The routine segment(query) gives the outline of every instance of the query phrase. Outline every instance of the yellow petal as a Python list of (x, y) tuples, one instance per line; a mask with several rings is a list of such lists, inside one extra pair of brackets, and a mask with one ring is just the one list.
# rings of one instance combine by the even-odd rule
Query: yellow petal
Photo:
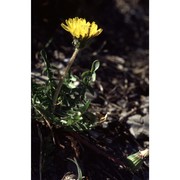
[(66, 25), (63, 23), (61, 23), (62, 28), (71, 33), (73, 37), (76, 37), (77, 39), (81, 39), (81, 40), (86, 38), (87, 39), (97, 36), (98, 36), (102, 31), (101, 27), (99, 30), (97, 24), (95, 22), (89, 23), (91, 22), (86, 21), (86, 19), (76, 17), (74, 18), (70, 18), (67, 20), (66, 21), (65, 19)]

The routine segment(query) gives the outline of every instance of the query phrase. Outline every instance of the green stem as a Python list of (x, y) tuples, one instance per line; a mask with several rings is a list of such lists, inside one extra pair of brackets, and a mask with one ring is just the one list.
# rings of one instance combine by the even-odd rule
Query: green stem
[(79, 51), (78, 47), (77, 49), (76, 47), (72, 55), (66, 68), (64, 74), (60, 79), (56, 90), (53, 98), (53, 112), (54, 112), (57, 101), (61, 88), (63, 84), (63, 82), (69, 71), (77, 55)]

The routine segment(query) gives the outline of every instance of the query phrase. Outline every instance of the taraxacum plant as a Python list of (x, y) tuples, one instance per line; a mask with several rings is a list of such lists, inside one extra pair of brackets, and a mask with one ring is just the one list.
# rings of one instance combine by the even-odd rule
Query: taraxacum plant
[(88, 91), (93, 92), (91, 85), (96, 79), (96, 72), (100, 65), (99, 61), (95, 60), (92, 64), (91, 69), (87, 71), (82, 73), (80, 77), (73, 75), (70, 70), (73, 63), (79, 52), (85, 45), (87, 41), (94, 37), (99, 35), (102, 31), (102, 28), (98, 29), (97, 23), (93, 22), (91, 23), (82, 18), (74, 17), (76, 18), (70, 18), (66, 20), (66, 24), (61, 23), (62, 28), (71, 33), (73, 39), (74, 51), (66, 67), (63, 75), (59, 78), (58, 82), (54, 79), (50, 64), (47, 57), (45, 51), (41, 51), (41, 55), (46, 65), (45, 71), (48, 78), (47, 82), (44, 84), (40, 84), (32, 83), (32, 106), (36, 121), (37, 120), (47, 124), (49, 126), (54, 125), (57, 127), (62, 127), (66, 129), (73, 130), (87, 130), (93, 127), (96, 123), (96, 118), (92, 113), (87, 111), (91, 102), (86, 98), (86, 92)]

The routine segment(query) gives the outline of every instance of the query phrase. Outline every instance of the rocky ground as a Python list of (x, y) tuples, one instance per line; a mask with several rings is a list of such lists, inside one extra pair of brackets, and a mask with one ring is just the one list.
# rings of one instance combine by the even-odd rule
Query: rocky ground
[[(127, 155), (149, 147), (149, 48), (149, 37), (148, 33), (149, 27), (149, 11), (148, 0), (114, 0), (110, 1), (104, 0), (86, 2), (82, 0), (50, 1), (39, 1), (32, 0), (32, 78), (41, 80), (42, 81), (46, 80), (46, 76), (40, 76), (43, 67), (43, 63), (39, 56), (39, 51), (44, 48), (47, 52), (48, 58), (52, 64), (56, 73), (58, 69), (63, 70), (73, 51), (72, 41), (71, 36), (60, 27), (60, 23), (67, 18), (77, 16), (86, 18), (91, 21), (96, 21), (99, 26), (103, 28), (103, 32), (99, 37), (95, 38), (87, 48), (81, 51), (73, 67), (73, 71), (77, 74), (90, 68), (92, 62), (96, 59), (100, 60), (101, 65), (97, 72), (97, 80), (94, 85), (95, 95), (89, 97), (91, 100), (91, 112), (95, 112), (98, 115), (106, 118), (96, 128), (88, 132), (78, 133), (70, 133), (54, 130), (56, 138), (56, 143), (55, 145), (49, 135), (50, 133), (49, 129), (42, 126), (32, 119), (32, 180), (39, 180), (39, 151), (41, 144), (40, 137), (38, 133), (40, 127), (43, 140), (43, 180), (54, 180), (67, 179), (67, 172), (77, 173), (75, 165), (70, 161), (66, 159), (76, 157), (86, 179), (99, 180), (118, 180), (122, 179), (133, 180), (145, 180), (149, 179), (149, 167), (148, 160), (144, 161), (143, 167), (134, 173), (124, 166), (124, 160)], [(74, 179), (71, 173), (71, 179)]]

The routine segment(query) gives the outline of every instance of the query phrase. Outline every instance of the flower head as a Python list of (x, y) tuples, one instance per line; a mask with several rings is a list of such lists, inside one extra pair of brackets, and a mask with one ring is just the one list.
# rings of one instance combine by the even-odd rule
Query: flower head
[(76, 17), (74, 18), (70, 18), (67, 20), (65, 20), (65, 23), (67, 24), (61, 23), (62, 28), (69, 32), (70, 32), (74, 39), (81, 41), (86, 40), (99, 35), (103, 30), (100, 27), (98, 30), (98, 27), (96, 23), (95, 22), (89, 23), (91, 22), (86, 21), (86, 19)]

